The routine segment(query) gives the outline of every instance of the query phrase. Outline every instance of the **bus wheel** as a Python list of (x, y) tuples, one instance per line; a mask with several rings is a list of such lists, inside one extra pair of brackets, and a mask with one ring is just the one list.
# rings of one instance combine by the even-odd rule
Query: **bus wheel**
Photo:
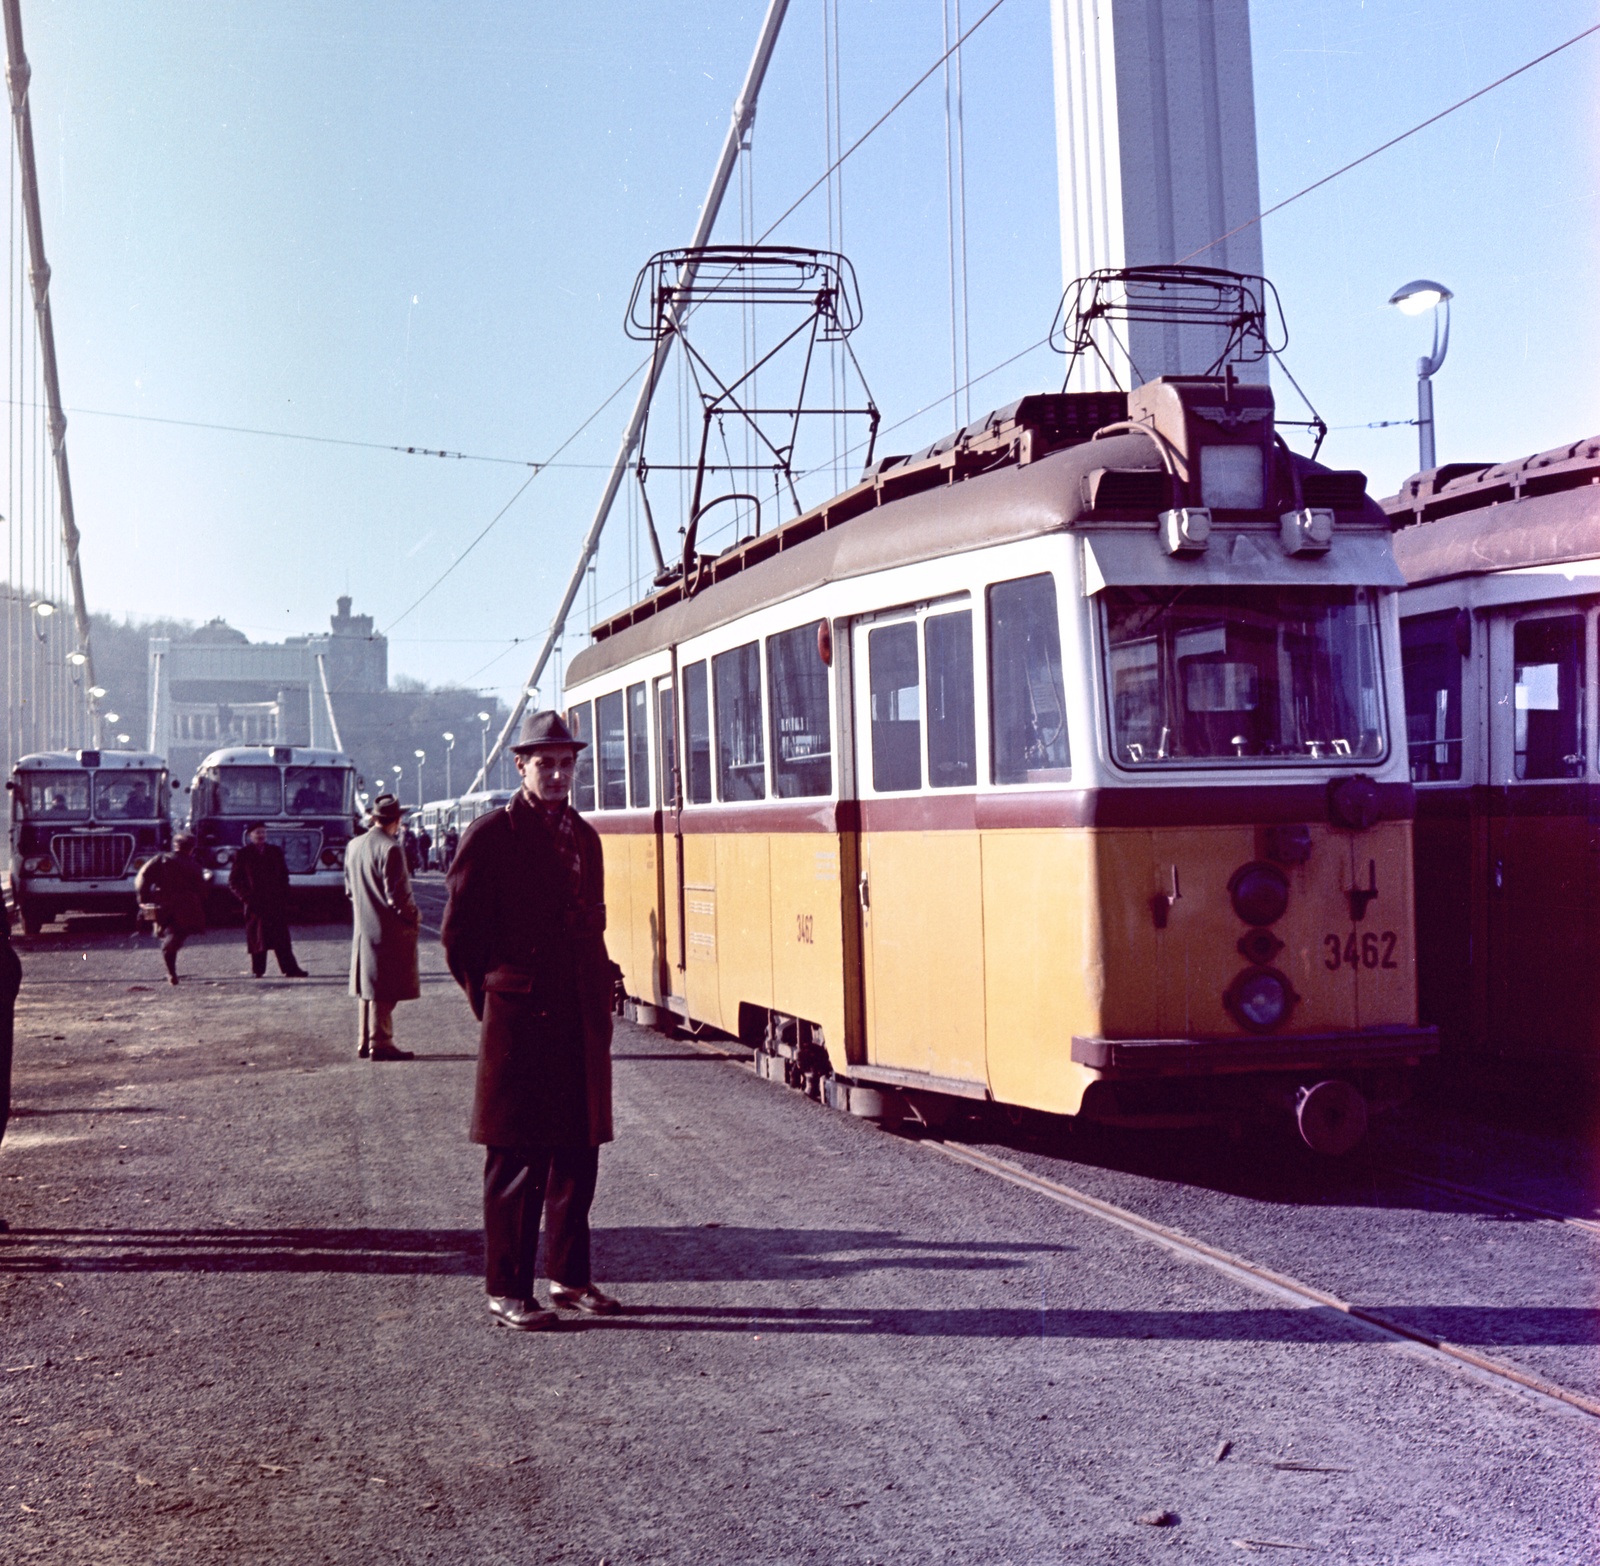
[(1302, 1085), (1297, 1096), (1296, 1117), (1301, 1138), (1314, 1151), (1331, 1157), (1348, 1153), (1361, 1141), (1366, 1132), (1368, 1120), (1367, 1104), (1360, 1092), (1349, 1083), (1338, 1079), (1330, 1079), (1308, 1087)]
[(43, 911), (30, 899), (19, 899), (18, 910), (25, 935), (32, 937), (39, 935), (45, 921)]

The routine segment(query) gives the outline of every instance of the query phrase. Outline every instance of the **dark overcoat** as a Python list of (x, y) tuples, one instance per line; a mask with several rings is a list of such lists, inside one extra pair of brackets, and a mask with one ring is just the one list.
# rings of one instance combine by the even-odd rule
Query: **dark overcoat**
[(188, 937), (203, 933), (206, 927), (205, 912), (206, 885), (204, 873), (192, 855), (174, 851), (157, 855), (141, 868), (136, 879), (136, 895), (140, 903), (155, 906), (157, 927), (163, 935), (176, 934)]
[(579, 848), (582, 870), (576, 890), (553, 833), (521, 790), (506, 807), (476, 819), (465, 831), (448, 875), (449, 896), (440, 937), (451, 972), (466, 991), (482, 1027), (470, 1138), (489, 1147), (596, 1146), (612, 1139), (611, 1076), (612, 987), (616, 971), (606, 951), (602, 845), (597, 832), (567, 807)]
[(230, 891), (244, 904), (247, 947), (251, 954), (267, 953), (289, 942), (290, 883), (285, 856), (280, 848), (269, 842), (259, 845), (247, 843), (242, 846), (233, 862), (228, 884)]
[(388, 1005), (420, 997), (418, 942), (419, 914), (414, 898), (403, 844), (376, 825), (351, 842), (346, 854), (345, 882), (353, 913), (350, 993), (358, 998)]

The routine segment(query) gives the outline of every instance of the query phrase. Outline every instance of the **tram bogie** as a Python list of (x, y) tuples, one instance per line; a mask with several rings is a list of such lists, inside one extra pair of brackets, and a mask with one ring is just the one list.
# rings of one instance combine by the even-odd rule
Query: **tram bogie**
[(147, 752), (89, 749), (24, 755), (15, 764), (6, 785), (11, 797), (9, 874), (12, 898), (26, 934), (36, 935), (44, 924), (69, 912), (136, 915), (138, 904), (134, 880), (144, 863), (171, 845), (169, 777), (163, 758)]
[(573, 798), (607, 840), (608, 942), (634, 1002), (754, 1043), (770, 1074), (856, 1112), (936, 1116), (961, 1100), (1152, 1125), (1297, 1114), (1308, 1140), (1335, 1151), (1364, 1105), (1394, 1103), (1436, 1042), (1417, 1019), (1411, 869), (1412, 784), (1388, 717), (1403, 710), (1390, 528), (1357, 475), (1320, 469), (1275, 439), (1271, 391), (1226, 377), (1166, 378), (1130, 393), (1029, 397), (912, 458), (879, 462), (859, 485), (772, 533), (739, 544), (602, 626), (567, 671), (569, 723), (588, 742)]

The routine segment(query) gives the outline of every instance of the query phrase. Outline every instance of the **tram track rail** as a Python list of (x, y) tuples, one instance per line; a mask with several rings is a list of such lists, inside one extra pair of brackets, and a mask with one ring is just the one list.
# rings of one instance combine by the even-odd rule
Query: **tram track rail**
[(1470, 1186), (1436, 1176), (1425, 1175), (1398, 1165), (1392, 1165), (1391, 1172), (1407, 1183), (1473, 1201), (1491, 1210), (1521, 1215), (1556, 1224), (1600, 1238), (1600, 1220), (1566, 1213), (1518, 1198)]

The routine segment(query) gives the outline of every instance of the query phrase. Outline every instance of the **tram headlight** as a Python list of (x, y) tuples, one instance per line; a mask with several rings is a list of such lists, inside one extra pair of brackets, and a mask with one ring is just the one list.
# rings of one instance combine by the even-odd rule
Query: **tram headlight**
[(51, 873), (54, 868), (53, 857), (49, 854), (23, 858), (23, 868), (26, 873), (38, 875), (46, 875)]
[(1223, 997), (1227, 1010), (1244, 1028), (1256, 1032), (1268, 1032), (1280, 1026), (1286, 1019), (1298, 998), (1286, 977), (1275, 968), (1253, 967), (1240, 972)]
[(1243, 922), (1252, 926), (1266, 926), (1274, 923), (1285, 913), (1290, 888), (1287, 879), (1277, 867), (1263, 862), (1253, 862), (1239, 868), (1230, 879), (1228, 890), (1236, 913)]

